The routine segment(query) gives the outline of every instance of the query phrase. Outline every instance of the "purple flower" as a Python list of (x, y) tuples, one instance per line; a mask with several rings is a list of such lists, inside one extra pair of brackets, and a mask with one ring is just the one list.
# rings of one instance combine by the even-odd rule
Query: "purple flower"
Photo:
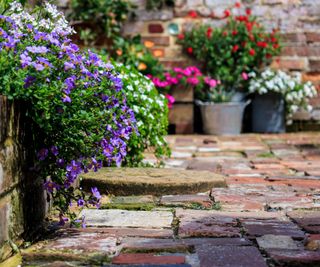
[(23, 68), (27, 66), (31, 65), (32, 61), (32, 58), (27, 54), (29, 53), (25, 52), (21, 54), (20, 57), (20, 61)]
[(45, 67), (41, 64), (37, 63), (33, 63), (32, 65), (37, 71), (41, 71), (44, 70)]
[(46, 159), (48, 155), (48, 149), (44, 148), (40, 149), (37, 155), (38, 155), (38, 159), (42, 161)]
[(64, 65), (64, 70), (75, 69), (75, 65), (73, 63), (69, 62), (65, 62)]
[(81, 198), (77, 201), (77, 205), (80, 207), (81, 207), (85, 205), (85, 201)]
[(62, 99), (62, 102), (67, 103), (71, 103), (71, 99), (68, 95), (64, 95)]
[(65, 78), (64, 84), (66, 85), (66, 89), (63, 91), (67, 94), (70, 94), (71, 90), (75, 87), (76, 76), (74, 75), (72, 76), (71, 76), (66, 79)]
[(98, 191), (97, 187), (93, 187), (92, 189), (91, 187), (91, 191), (93, 195), (96, 199), (100, 200), (101, 198), (100, 192)]
[(55, 156), (57, 156), (59, 153), (57, 146), (52, 146), (50, 149), (51, 153)]
[(49, 61), (49, 60), (43, 57), (37, 57), (38, 62), (41, 63), (46, 67), (52, 68), (53, 66)]
[(35, 82), (36, 78), (32, 76), (27, 76), (24, 80), (24, 88), (27, 89), (29, 87)]
[(60, 186), (54, 182), (50, 181), (48, 181), (44, 183), (44, 189), (50, 193), (54, 193), (53, 192), (55, 189), (58, 190), (60, 189)]
[(30, 53), (40, 54), (44, 54), (48, 52), (48, 49), (44, 46), (30, 46), (26, 47), (27, 51), (32, 52)]

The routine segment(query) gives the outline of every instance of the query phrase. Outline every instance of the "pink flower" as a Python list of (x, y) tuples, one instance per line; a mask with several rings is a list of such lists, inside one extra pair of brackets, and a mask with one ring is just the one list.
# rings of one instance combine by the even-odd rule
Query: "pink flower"
[(243, 72), (241, 75), (244, 80), (248, 80), (248, 78), (249, 78), (247, 73)]
[(189, 85), (194, 85), (194, 86), (199, 84), (199, 82), (198, 78), (194, 77), (188, 77), (187, 79), (187, 83), (191, 84)]
[(209, 85), (211, 87), (216, 87), (218, 83), (218, 81), (214, 79), (209, 78), (211, 77), (206, 77), (205, 79), (205, 83)]
[(174, 101), (175, 103), (175, 98), (171, 95), (167, 94), (164, 96), (167, 98), (168, 102), (168, 108), (171, 109), (173, 105)]

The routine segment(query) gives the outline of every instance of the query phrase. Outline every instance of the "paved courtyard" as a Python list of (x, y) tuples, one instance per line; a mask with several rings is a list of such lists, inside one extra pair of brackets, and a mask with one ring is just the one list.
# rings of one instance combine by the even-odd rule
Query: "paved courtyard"
[(320, 134), (312, 133), (300, 133), (296, 134), (266, 135), (243, 135), (235, 137), (197, 136), (168, 136), (172, 149), (172, 158), (165, 161), (165, 167), (184, 170), (205, 170), (225, 175), (227, 187), (216, 187), (209, 191), (190, 194), (157, 196), (149, 195), (129, 197), (117, 196), (104, 198), (103, 209), (97, 210), (84, 210), (82, 214), (86, 217), (87, 229), (62, 229), (48, 236), (47, 240), (41, 241), (22, 252), (24, 266), (102, 266), (148, 266), (185, 267), (190, 266), (213, 267), (313, 266), (320, 266)]

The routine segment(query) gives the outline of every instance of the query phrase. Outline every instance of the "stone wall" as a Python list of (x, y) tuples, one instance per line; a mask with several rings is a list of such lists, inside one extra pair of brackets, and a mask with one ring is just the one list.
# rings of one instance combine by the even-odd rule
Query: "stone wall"
[(25, 237), (26, 239), (36, 227), (39, 226), (45, 215), (45, 203), (44, 194), (41, 181), (37, 180), (33, 174), (28, 170), (32, 163), (31, 135), (26, 129), (30, 130), (30, 125), (24, 115), (25, 113), (24, 105), (20, 103), (13, 103), (0, 95), (0, 261), (8, 257), (14, 251), (15, 245), (19, 246)]

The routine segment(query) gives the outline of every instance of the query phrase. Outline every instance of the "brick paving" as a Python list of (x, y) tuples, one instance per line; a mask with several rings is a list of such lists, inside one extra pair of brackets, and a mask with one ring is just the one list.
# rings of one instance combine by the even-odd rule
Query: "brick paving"
[[(312, 133), (298, 133), (275, 135), (243, 135), (236, 137), (196, 136), (169, 136), (168, 140), (173, 150), (172, 158), (165, 161), (166, 167), (184, 170), (205, 170), (225, 175), (228, 188), (214, 188), (210, 191), (183, 195), (169, 195), (157, 197), (147, 196), (125, 197), (116, 196), (107, 201), (113, 203), (112, 210), (84, 211), (88, 221), (88, 229), (61, 229), (46, 241), (40, 242), (23, 251), (24, 266), (32, 265), (45, 266), (169, 266), (220, 267), (310, 266), (320, 266), (320, 134)], [(127, 202), (130, 208), (135, 203), (133, 210), (124, 211)], [(121, 210), (115, 205), (121, 201)]]

